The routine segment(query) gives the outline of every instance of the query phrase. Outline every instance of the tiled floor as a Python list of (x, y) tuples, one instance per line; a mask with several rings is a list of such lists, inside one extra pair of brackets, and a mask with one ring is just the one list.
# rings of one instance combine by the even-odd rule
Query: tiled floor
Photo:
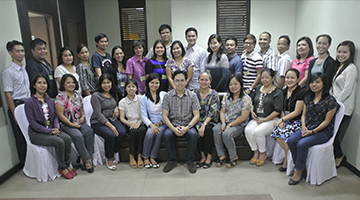
[(20, 171), (0, 186), (0, 198), (47, 198), (65, 197), (72, 198), (80, 197), (84, 198), (89, 197), (125, 197), (133, 196), (137, 197), (170, 196), (218, 196), (225, 195), (270, 194), (273, 199), (277, 200), (286, 199), (297, 200), (326, 199), (343, 200), (360, 199), (360, 179), (347, 169), (343, 167), (338, 170), (338, 176), (324, 183), (320, 186), (313, 186), (303, 181), (294, 187), (287, 184), (289, 177), (278, 171), (279, 166), (271, 164), (269, 161), (262, 167), (250, 166), (247, 161), (241, 161), (235, 168), (231, 169), (221, 168), (217, 168), (213, 165), (210, 169), (200, 169), (194, 174), (190, 174), (187, 170), (186, 165), (179, 164), (174, 170), (166, 174), (161, 171), (165, 163), (161, 163), (160, 169), (131, 169), (126, 162), (118, 164), (118, 170), (114, 171), (110, 171), (104, 166), (97, 166), (93, 175), (77, 169), (78, 176), (71, 180), (67, 180), (61, 177), (52, 182), (40, 183), (33, 179), (28, 178)]

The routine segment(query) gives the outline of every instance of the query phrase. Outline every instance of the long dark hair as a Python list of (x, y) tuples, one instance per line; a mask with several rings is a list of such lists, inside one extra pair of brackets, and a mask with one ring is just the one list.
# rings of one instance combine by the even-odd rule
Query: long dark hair
[(160, 39), (159, 39), (155, 41), (153, 45), (153, 54), (151, 59), (154, 60), (156, 60), (157, 56), (155, 52), (155, 50), (156, 46), (160, 43), (164, 48), (164, 52), (162, 56), (162, 57), (164, 60), (164, 61), (168, 60), (166, 51), (166, 47), (162, 40)]
[(240, 91), (239, 98), (242, 98), (244, 94), (243, 90), (243, 86), (242, 75), (237, 73), (234, 74), (229, 78), (228, 83), (228, 88), (230, 95), (228, 97), (229, 101), (231, 97), (232, 99), (234, 98), (234, 94), (231, 91), (229, 87), (231, 80), (234, 78), (240, 83), (241, 87)]
[(51, 91), (50, 81), (49, 80), (48, 76), (47, 76), (42, 73), (38, 73), (32, 78), (30, 87), (31, 93), (31, 94), (35, 94), (36, 93), (36, 89), (34, 87), (36, 83), (39, 78), (44, 78), (46, 80), (47, 84), (47, 90), (44, 92), (48, 93), (48, 91)]
[[(116, 69), (118, 68), (118, 64), (115, 58), (114, 57), (115, 52), (117, 49), (121, 49), (124, 53), (124, 49), (119, 45), (117, 45), (112, 48), (112, 52), (111, 56), (112, 56), (111, 62), (112, 60), (112, 64)], [(126, 69), (125, 54), (124, 57), (122, 61), (121, 61), (123, 65), (124, 69)]]
[(221, 46), (219, 48), (218, 52), (216, 54), (216, 62), (219, 62), (224, 51), (223, 45), (220, 35), (214, 34), (210, 35), (210, 36), (208, 40), (208, 46), (207, 50), (210, 54), (208, 56), (207, 60), (207, 64), (210, 63), (212, 56), (214, 52), (211, 50), (210, 45), (212, 39), (216, 39), (220, 44), (221, 42)]
[[(150, 100), (156, 104), (159, 103), (160, 99), (160, 95), (159, 94), (161, 90), (161, 81), (160, 76), (156, 73), (150, 73), (146, 80), (146, 85), (145, 96), (150, 99)], [(156, 101), (153, 99), (150, 91), (149, 84), (152, 80), (155, 80), (153, 79), (158, 79), (160, 84), (158, 89), (156, 91)]]
[(106, 79), (108, 79), (111, 83), (112, 84), (111, 88), (109, 92), (115, 100), (117, 103), (119, 100), (119, 98), (116, 91), (116, 85), (115, 85), (113, 76), (107, 73), (105, 73), (101, 75), (99, 79), (98, 86), (98, 92), (103, 93), (104, 91), (102, 87), (101, 88), (102, 82)]
[(74, 65), (74, 54), (72, 50), (68, 47), (63, 47), (59, 50), (57, 58), (58, 60), (58, 65), (64, 64), (63, 63), (63, 61), (62, 56), (64, 51), (68, 51), (72, 54), (73, 58), (73, 60), (71, 64), (72, 65)]
[[(310, 38), (305, 36), (303, 37), (302, 37), (299, 39), (298, 40), (296, 44), (296, 47), (300, 41), (305, 40), (309, 47), (309, 51), (307, 57), (305, 58), (308, 58), (312, 56), (313, 56), (314, 51), (312, 42)], [(296, 51), (296, 58), (300, 59), (301, 57), (298, 53), (297, 49)]]
[(174, 59), (173, 49), (174, 45), (177, 44), (178, 44), (182, 52), (181, 57), (184, 57), (186, 52), (184, 47), (182, 43), (180, 42), (182, 41), (177, 40), (175, 41), (171, 44), (171, 54)]
[[(311, 75), (309, 79), (309, 84), (313, 83), (313, 82), (319, 78), (322, 80), (324, 86), (321, 92), (321, 100), (329, 96), (329, 87), (327, 77), (325, 73), (318, 72), (316, 73)], [(310, 87), (307, 91), (307, 94), (311, 100), (313, 100), (315, 96), (315, 94), (313, 91), (312, 92)]]
[[(355, 52), (355, 46), (353, 42), (348, 40), (341, 42), (337, 47), (337, 51), (340, 46), (348, 46), (350, 51), (350, 55), (349, 59), (345, 62), (343, 66), (336, 75), (336, 77), (335, 78), (341, 74), (348, 66), (349, 65), (354, 62)], [(337, 62), (336, 66), (337, 68), (339, 67), (341, 63), (339, 62), (337, 58), (336, 59), (336, 64)]]

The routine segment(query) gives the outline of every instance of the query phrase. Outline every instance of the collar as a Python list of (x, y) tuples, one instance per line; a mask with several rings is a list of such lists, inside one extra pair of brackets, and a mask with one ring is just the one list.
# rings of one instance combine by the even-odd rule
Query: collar
[[(169, 93), (170, 96), (178, 96), (176, 92), (176, 89), (172, 89)], [(189, 96), (191, 91), (186, 88), (184, 90), (184, 95), (182, 96)]]
[(11, 66), (17, 70), (18, 71), (19, 71), (25, 68), (24, 65), (20, 66), (14, 62), (12, 60), (11, 65)]
[(233, 53), (235, 54), (233, 55), (230, 57), (229, 56), (229, 61), (238, 56), (237, 53)]
[(290, 54), (288, 52), (290, 51), (288, 50), (286, 51), (281, 54), (278, 55), (280, 56), (284, 56)]
[(272, 51), (271, 47), (269, 45), (269, 48), (263, 53), (262, 54), (260, 49), (259, 54), (262, 56), (268, 54), (270, 54)]
[(134, 99), (132, 101), (126, 96), (124, 101), (125, 101), (126, 104), (130, 104), (134, 102), (136, 102), (140, 99), (139, 95), (135, 95)]

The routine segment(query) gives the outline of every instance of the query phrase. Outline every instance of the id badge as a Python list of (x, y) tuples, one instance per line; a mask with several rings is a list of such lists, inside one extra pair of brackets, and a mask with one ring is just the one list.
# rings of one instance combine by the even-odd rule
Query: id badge
[(140, 80), (141, 78), (141, 81), (145, 81), (146, 80), (146, 76), (141, 76)]
[(164, 73), (162, 76), (162, 80), (167, 80), (167, 77)]
[(125, 82), (121, 82), (120, 85), (121, 87), (125, 87)]
[(264, 113), (264, 109), (262, 108), (257, 108), (257, 113)]
[(251, 73), (249, 71), (245, 71), (244, 74), (246, 76), (247, 76)]
[(53, 76), (51, 75), (49, 75), (49, 80), (53, 80)]

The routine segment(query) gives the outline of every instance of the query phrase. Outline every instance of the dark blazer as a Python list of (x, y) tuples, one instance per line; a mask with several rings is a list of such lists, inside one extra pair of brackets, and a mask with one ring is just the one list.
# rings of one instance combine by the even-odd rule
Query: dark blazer
[[(331, 88), (333, 78), (336, 72), (336, 61), (330, 56), (329, 56), (325, 59), (323, 67), (324, 68), (324, 72), (326, 75), (327, 80), (328, 88)], [(306, 89), (309, 89), (310, 79), (311, 73), (312, 67), (313, 69), (314, 64), (318, 58), (314, 58), (316, 59), (311, 60), (309, 66), (308, 73), (309, 73), (306, 86)]]

